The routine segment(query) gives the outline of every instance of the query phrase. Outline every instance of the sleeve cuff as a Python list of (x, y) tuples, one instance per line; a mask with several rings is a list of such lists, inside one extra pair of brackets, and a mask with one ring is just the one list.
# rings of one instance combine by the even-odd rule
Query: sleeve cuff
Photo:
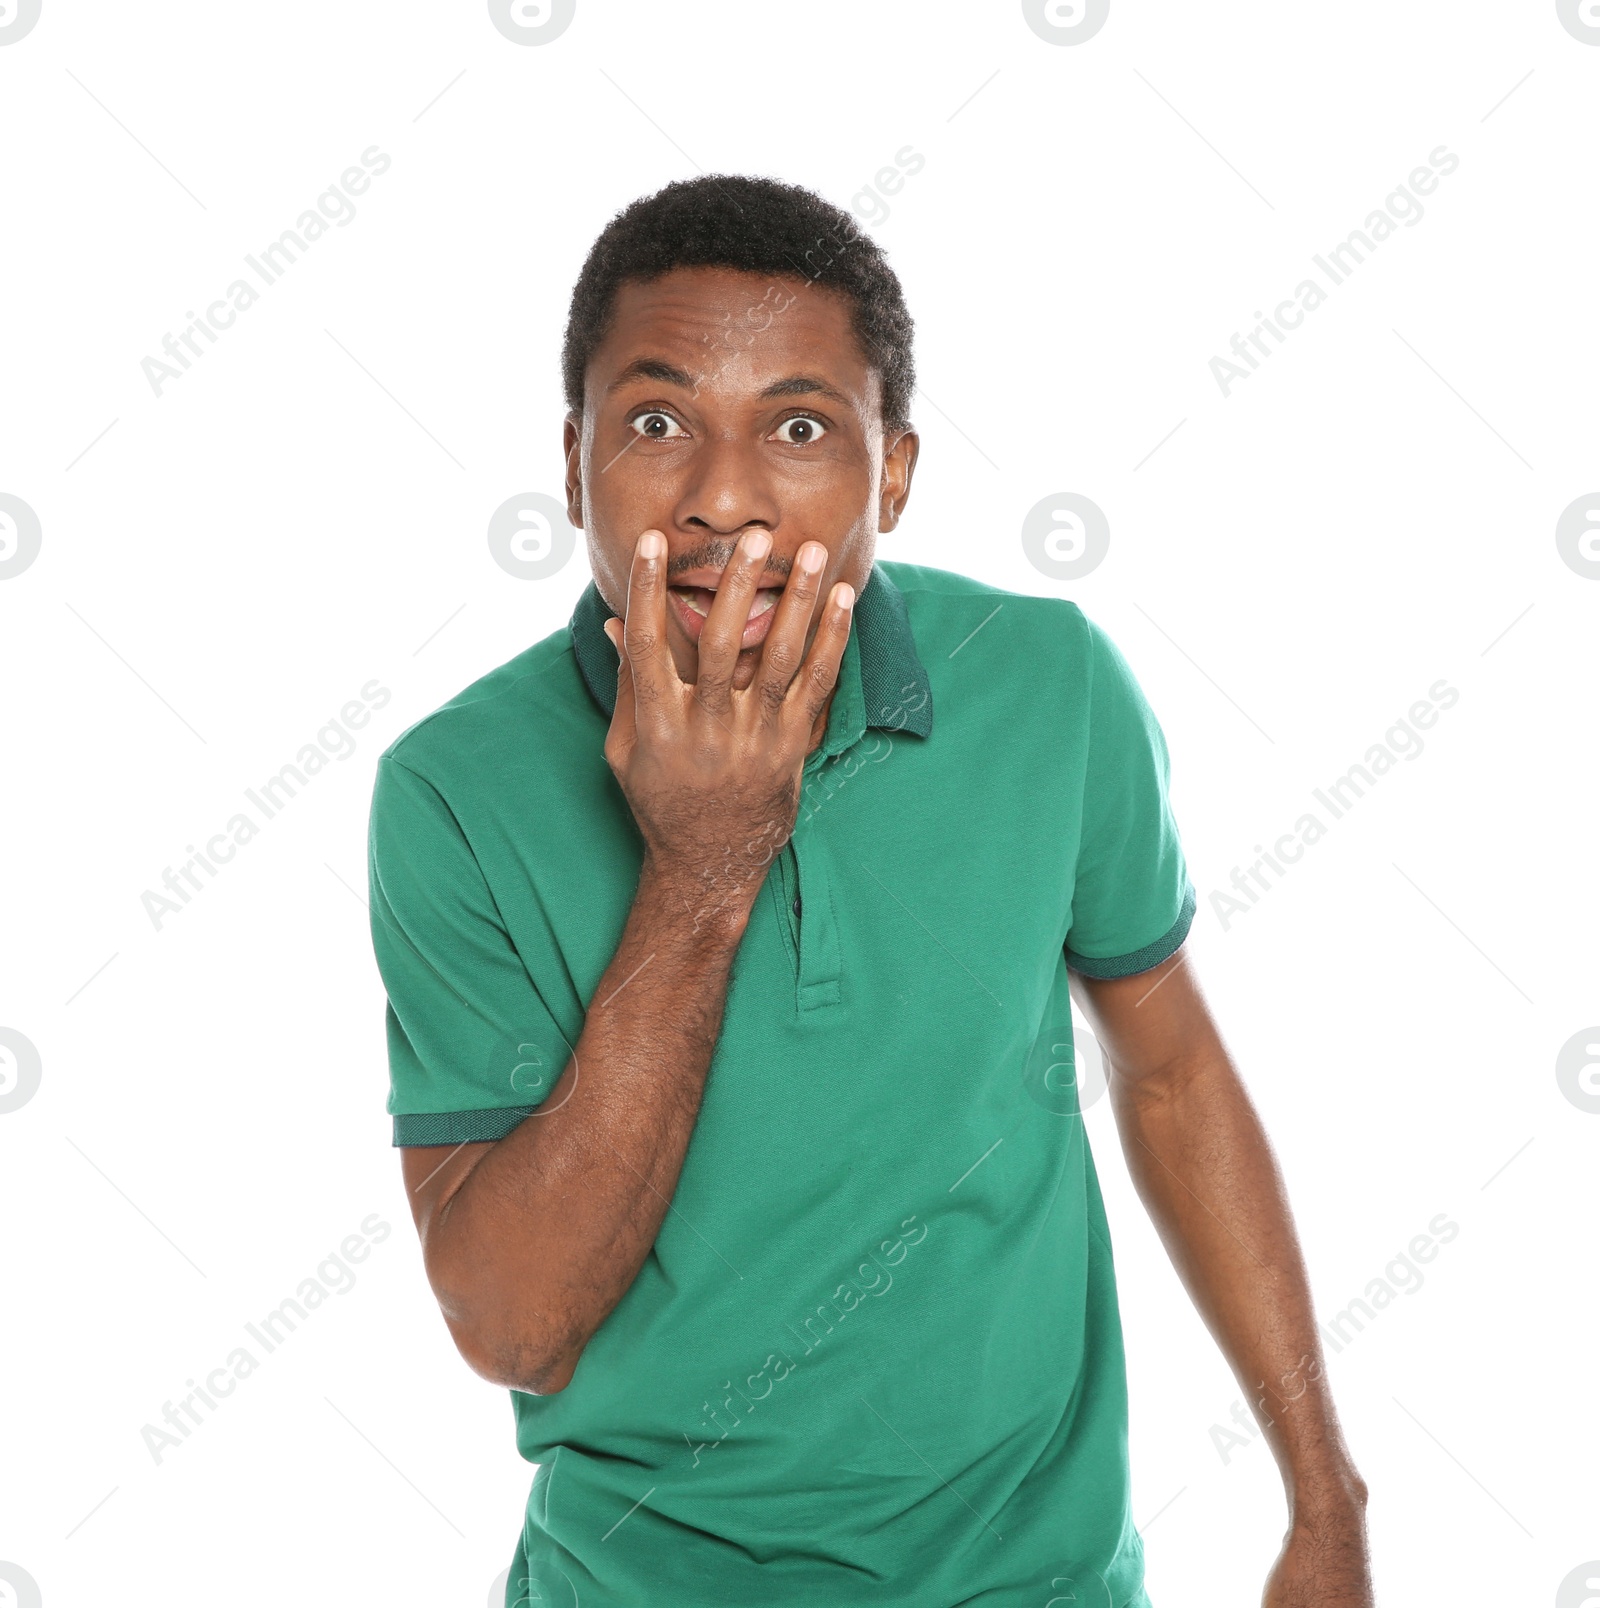
[(1095, 958), (1077, 954), (1068, 946), (1064, 952), (1068, 968), (1093, 979), (1110, 979), (1133, 975), (1153, 968), (1176, 952), (1187, 936), (1197, 908), (1197, 897), (1192, 883), (1188, 883), (1180, 912), (1175, 922), (1162, 937), (1136, 951), (1116, 957)]
[(537, 1108), (529, 1107), (495, 1108), (453, 1112), (393, 1115), (393, 1147), (419, 1147), (497, 1141), (511, 1132)]

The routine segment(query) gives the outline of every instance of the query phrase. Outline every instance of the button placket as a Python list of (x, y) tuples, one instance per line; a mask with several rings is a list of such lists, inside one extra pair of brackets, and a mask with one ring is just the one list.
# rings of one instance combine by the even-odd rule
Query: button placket
[(797, 983), (797, 1007), (802, 1015), (837, 1007), (841, 1001), (841, 957), (827, 869), (827, 850), (814, 824), (808, 824), (797, 831), (791, 841), (799, 888), (793, 906), (797, 920), (799, 963)]
[[(824, 834), (824, 811), (809, 817), (803, 804), (787, 849), (792, 853), (797, 885), (791, 908), (798, 952), (797, 1011), (803, 1018), (840, 1007), (842, 962), (829, 878), (827, 840)], [(858, 640), (853, 630), (846, 647), (822, 744), (805, 761), (802, 772), (802, 800), (805, 784), (821, 775), (836, 756), (860, 740), (865, 728)]]
[(799, 925), (792, 913), (794, 904), (798, 898), (798, 875), (791, 836), (775, 859), (773, 871), (769, 873), (771, 904), (780, 941), (795, 972), (797, 983), (799, 974)]

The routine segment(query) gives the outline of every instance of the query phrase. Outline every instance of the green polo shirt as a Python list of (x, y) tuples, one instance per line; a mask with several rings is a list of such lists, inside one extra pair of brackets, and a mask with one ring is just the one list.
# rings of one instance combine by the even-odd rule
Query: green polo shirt
[[(1069, 601), (1015, 594), (936, 568), (878, 561), (861, 593), (822, 745), (806, 760), (797, 829), (766, 877), (735, 960), (720, 1037), (672, 1206), (640, 1274), (585, 1349), (569, 1387), (545, 1398), (512, 1392), (520, 1452), (537, 1466), (506, 1603), (648, 1608), (1109, 1604), (1145, 1608), (1142, 1544), (1130, 1517), (1125, 1368), (1109, 1232), (1073, 1082), (1068, 969), (1110, 978), (1156, 966), (1186, 937), (1196, 903), (1168, 801), (1168, 756), (1159, 726), (1116, 646)], [(434, 1145), (498, 1139), (535, 1113), (562, 1070), (630, 912), (642, 842), (602, 752), (615, 694), (615, 654), (601, 627), (611, 613), (591, 584), (564, 627), (492, 672), (400, 736), (380, 758), (369, 832), (373, 944), (385, 986), (395, 1144)]]

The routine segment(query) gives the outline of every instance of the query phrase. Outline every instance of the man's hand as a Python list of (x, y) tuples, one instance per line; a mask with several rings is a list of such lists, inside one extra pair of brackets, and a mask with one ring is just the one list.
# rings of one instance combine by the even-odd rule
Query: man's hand
[(1365, 1497), (1295, 1516), (1263, 1593), (1263, 1608), (1373, 1608), (1375, 1599), (1372, 1585), (1365, 1522)]
[(807, 657), (806, 638), (827, 553), (817, 541), (802, 544), (774, 614), (754, 678), (743, 691), (733, 686), (742, 635), (772, 539), (764, 530), (745, 535), (726, 567), (698, 641), (698, 679), (691, 685), (680, 680), (667, 641), (666, 540), (658, 531), (643, 534), (633, 559), (624, 621), (607, 621), (607, 634), (619, 649), (619, 691), (604, 754), (626, 797), (646, 846), (642, 879), (671, 887), (692, 905), (695, 925), (727, 909), (742, 923), (773, 859), (792, 835), (799, 803), (801, 774), (837, 679), (850, 627), (853, 592), (847, 583), (836, 584)]
[(545, 1395), (566, 1388), (590, 1339), (632, 1284), (652, 1249), (681, 1171), (720, 1030), (732, 965), (767, 867), (793, 831), (808, 740), (818, 737), (849, 633), (853, 593), (840, 582), (819, 624), (809, 658), (803, 652), (827, 552), (816, 542), (802, 544), (749, 687), (731, 685), (757, 574), (771, 544), (765, 531), (748, 536), (728, 566), (700, 638), (698, 682), (682, 682), (666, 642), (665, 538), (647, 531), (634, 558), (625, 623), (607, 623), (620, 655), (618, 701), (604, 751), (646, 841), (640, 880), (617, 948), (595, 991), (571, 1059), (540, 1109), (500, 1141), (403, 1150), (403, 1165), (429, 1277), (458, 1349), (480, 1375), (509, 1388)]

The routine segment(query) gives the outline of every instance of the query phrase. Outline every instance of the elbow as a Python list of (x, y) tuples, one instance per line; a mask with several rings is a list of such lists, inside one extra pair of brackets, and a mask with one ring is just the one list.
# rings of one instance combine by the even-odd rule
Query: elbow
[(480, 1377), (501, 1388), (537, 1396), (555, 1395), (565, 1388), (574, 1376), (582, 1348), (561, 1347), (543, 1335), (530, 1333), (509, 1324), (504, 1326), (465, 1322), (446, 1314), (446, 1320), (453, 1340), (464, 1361)]
[[(507, 1290), (546, 1286), (546, 1281), (498, 1261), (463, 1267), (459, 1260), (425, 1256), (429, 1281), (454, 1344), (467, 1365), (483, 1379), (502, 1388), (538, 1396), (556, 1394), (570, 1383), (589, 1335), (578, 1331), (569, 1317), (530, 1307), (526, 1300), (509, 1300)], [(553, 1300), (547, 1286), (545, 1305)]]
[(532, 1395), (543, 1396), (557, 1394), (569, 1385), (576, 1371), (577, 1355), (569, 1357), (561, 1357), (547, 1362), (519, 1383), (513, 1383), (508, 1388), (516, 1389)]

